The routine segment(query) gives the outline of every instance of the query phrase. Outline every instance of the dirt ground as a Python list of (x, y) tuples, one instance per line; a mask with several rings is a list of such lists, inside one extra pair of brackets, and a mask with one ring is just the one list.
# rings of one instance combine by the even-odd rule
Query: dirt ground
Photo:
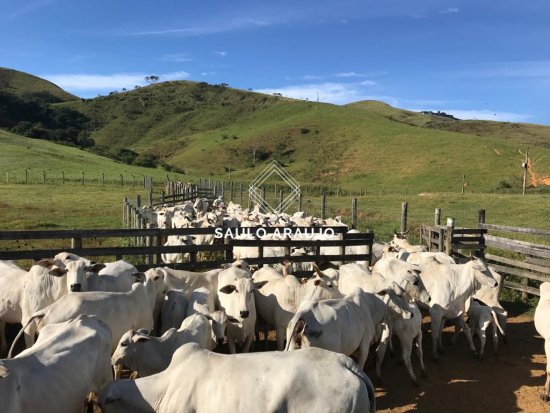
[[(452, 335), (451, 328), (446, 328), (444, 333), (445, 353), (441, 355), (438, 364), (431, 361), (431, 333), (425, 333), (423, 338), (424, 360), (428, 376), (422, 379), (415, 352), (413, 351), (412, 363), (420, 383), (419, 387), (413, 386), (403, 365), (399, 366), (396, 355), (393, 359), (386, 355), (382, 372), (383, 378), (383, 386), (377, 386), (377, 406), (379, 412), (388, 413), (419, 412), (450, 413), (529, 412), (533, 413), (546, 412), (550, 413), (550, 405), (538, 399), (545, 381), (545, 369), (544, 340), (537, 334), (531, 317), (521, 316), (508, 318), (507, 331), (508, 339), (506, 344), (499, 340), (499, 355), (494, 355), (492, 338), (488, 338), (485, 349), (485, 356), (483, 360), (474, 359), (469, 350), (463, 333), (455, 345), (448, 344)], [(374, 377), (374, 366), (370, 365), (366, 369), (370, 377)]]

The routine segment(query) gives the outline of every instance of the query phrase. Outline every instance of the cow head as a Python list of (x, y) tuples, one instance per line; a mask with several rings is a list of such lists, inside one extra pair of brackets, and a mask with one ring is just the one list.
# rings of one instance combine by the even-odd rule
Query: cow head
[(227, 321), (234, 323), (242, 323), (253, 311), (255, 314), (254, 291), (255, 288), (252, 279), (248, 278), (237, 278), (230, 284), (225, 285), (219, 288), (219, 293), (220, 302), (227, 314)]
[(125, 367), (135, 372), (138, 368), (139, 355), (142, 351), (141, 347), (143, 343), (149, 342), (152, 338), (143, 330), (133, 331), (135, 330), (130, 330), (122, 336), (116, 349), (111, 358), (111, 363), (113, 367), (115, 375), (115, 380), (121, 379), (120, 378), (122, 371)]
[(66, 264), (67, 276), (67, 286), (69, 292), (76, 292), (87, 291), (87, 281), (88, 273), (96, 273), (105, 268), (105, 264), (96, 264), (88, 265), (83, 261), (77, 260), (79, 261), (71, 261)]
[(225, 336), (225, 332), (228, 319), (227, 313), (223, 310), (218, 310), (206, 315), (205, 315), (210, 322), (212, 329), (212, 339), (218, 344), (223, 344)]
[(475, 289), (477, 290), (483, 286), (487, 286), (493, 288), (498, 287), (498, 282), (493, 277), (492, 273), (486, 263), (481, 258), (471, 257), (471, 259), (466, 265), (470, 267), (470, 269), (473, 273), (474, 280), (475, 284)]

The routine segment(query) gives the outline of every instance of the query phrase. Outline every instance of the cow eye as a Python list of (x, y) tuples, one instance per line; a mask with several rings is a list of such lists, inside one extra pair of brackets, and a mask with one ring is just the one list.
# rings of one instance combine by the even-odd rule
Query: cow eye
[(419, 284), (419, 280), (415, 280), (413, 283), (413, 285), (417, 286)]
[(128, 343), (127, 342), (123, 342), (119, 344), (122, 346), (120, 347), (127, 347), (128, 345)]

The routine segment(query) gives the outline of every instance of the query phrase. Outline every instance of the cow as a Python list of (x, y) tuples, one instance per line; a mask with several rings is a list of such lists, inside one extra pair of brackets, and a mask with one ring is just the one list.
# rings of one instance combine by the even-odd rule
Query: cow
[(23, 293), (27, 272), (10, 261), (0, 261), (0, 357), (6, 356), (8, 349), (5, 333), (5, 329), (6, 323), (21, 323), (22, 319), (22, 301)]
[(465, 264), (451, 264), (441, 263), (436, 256), (426, 261), (422, 267), (421, 278), (431, 298), (429, 305), (429, 311), (431, 318), (432, 344), (432, 357), (434, 361), (438, 361), (438, 350), (443, 351), (441, 335), (446, 319), (456, 319), (465, 334), (472, 353), (477, 356), (477, 352), (474, 345), (469, 327), (465, 323), (463, 316), (466, 310), (466, 302), (483, 284), (494, 288), (498, 286), (498, 282), (493, 278), (486, 264), (482, 259), (474, 258)]
[[(337, 412), (358, 413), (372, 413), (376, 411), (374, 388), (368, 377), (351, 359), (340, 354), (313, 348), (289, 352), (268, 352), (232, 355), (217, 354), (200, 348), (191, 342), (176, 351), (168, 368), (159, 374), (134, 380), (120, 380), (111, 382), (101, 393), (99, 399), (105, 413), (134, 412), (181, 413), (256, 412), (277, 412), (296, 413), (308, 411), (319, 413)], [(244, 396), (243, 389), (255, 389)]]
[(178, 328), (186, 317), (188, 302), (183, 290), (173, 289), (167, 292), (165, 299), (162, 304), (161, 315), (161, 327), (160, 331), (162, 335), (171, 328)]
[[(188, 235), (168, 235), (166, 243), (165, 241), (164, 246), (178, 246), (182, 247), (193, 245), (193, 237)], [(181, 263), (185, 262), (189, 260), (190, 254), (182, 252), (178, 252), (176, 253), (165, 253), (161, 254), (162, 261), (166, 264), (177, 263)]]
[[(492, 287), (483, 285), (480, 289), (475, 292), (473, 298), (492, 308), (496, 314), (498, 319), (498, 323), (503, 332), (505, 332), (506, 328), (508, 312), (504, 308), (499, 301), (499, 297), (502, 286), (503, 288), (502, 277), (492, 266), (488, 266), (492, 276), (498, 283), (498, 287)], [(503, 335), (504, 342), (506, 342), (506, 335)]]
[[(264, 285), (256, 289), (254, 294), (257, 311), (260, 316), (267, 322), (275, 327), (277, 338), (277, 346), (278, 350), (284, 350), (284, 340), (286, 335), (285, 331), (288, 324), (304, 299), (316, 300), (342, 297), (337, 288), (328, 279), (323, 279), (318, 276), (303, 283), (293, 275), (288, 275), (268, 280), (263, 280)], [(257, 282), (256, 272), (253, 278)]]
[(130, 330), (122, 336), (111, 358), (111, 363), (115, 372), (115, 380), (120, 379), (122, 372), (125, 368), (137, 373), (139, 377), (143, 377), (158, 373), (167, 368), (175, 351), (185, 344), (193, 342), (198, 344), (202, 348), (213, 349), (216, 344), (212, 336), (211, 328), (208, 318), (201, 314), (194, 314), (183, 321), (179, 329), (171, 328), (160, 337), (153, 337), (141, 331)]
[(262, 286), (267, 282), (262, 282), (255, 285), (249, 272), (241, 268), (235, 267), (231, 267), (220, 272), (218, 276), (218, 296), (221, 309), (225, 310), (227, 317), (227, 336), (229, 349), (232, 354), (236, 352), (236, 344), (242, 343), (242, 352), (248, 352), (254, 337), (256, 318), (256, 310), (254, 298), (254, 289)]
[(0, 360), (0, 390), (1, 410), (5, 413), (34, 412), (55, 413), (59, 412), (82, 413), (85, 400), (89, 392), (97, 392), (111, 381), (110, 354), (111, 333), (108, 326), (95, 316), (81, 315), (73, 319), (61, 323), (51, 324), (44, 327), (34, 346), (22, 352), (13, 359)]
[(424, 246), (418, 245), (411, 245), (406, 238), (406, 236), (410, 230), (403, 233), (398, 233), (394, 230), (394, 237), (390, 244), (390, 245), (395, 247), (399, 250), (404, 250), (410, 253), (415, 252), (422, 252), (426, 250)]
[(291, 350), (310, 347), (318, 347), (348, 355), (358, 351), (358, 365), (363, 367), (367, 359), (370, 346), (375, 343), (376, 333), (376, 328), (387, 316), (388, 310), (405, 318), (411, 318), (411, 313), (405, 309), (406, 305), (392, 289), (385, 289), (373, 294), (365, 292), (357, 287), (353, 293), (342, 298), (316, 301), (304, 300), (298, 310), (289, 323), (287, 329), (287, 342), (285, 350)]
[(124, 293), (98, 292), (84, 292), (76, 294), (67, 294), (47, 307), (33, 314), (29, 319), (14, 341), (10, 355), (17, 340), (30, 323), (34, 324), (38, 332), (47, 324), (56, 323), (68, 320), (81, 314), (96, 315), (102, 319), (110, 328), (112, 333), (112, 351), (116, 349), (121, 336), (130, 329), (138, 329), (142, 328), (149, 331), (153, 328), (153, 311), (158, 295), (164, 294), (164, 281), (160, 278), (146, 280), (145, 284), (135, 283), (130, 292)]
[(545, 345), (544, 345), (547, 362), (546, 369), (546, 380), (543, 394), (541, 395), (541, 399), (546, 402), (550, 401), (550, 315), (550, 282), (543, 282), (540, 286), (540, 298), (535, 311), (534, 321), (535, 327), (537, 331), (545, 341)]
[[(505, 332), (499, 322), (497, 314), (491, 306), (486, 305), (473, 297), (471, 297), (470, 304), (467, 310), (469, 323), (470, 327), (473, 331), (472, 336), (477, 335), (480, 340), (480, 348), (478, 354), (479, 359), (483, 358), (486, 341), (487, 330), (491, 325), (494, 348), (495, 355), (498, 350), (498, 330), (505, 337)], [(457, 328), (455, 335), (455, 337), (459, 330)]]

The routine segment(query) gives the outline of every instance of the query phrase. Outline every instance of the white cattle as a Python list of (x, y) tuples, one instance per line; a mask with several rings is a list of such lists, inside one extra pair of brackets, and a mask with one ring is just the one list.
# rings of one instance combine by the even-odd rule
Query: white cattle
[(89, 260), (83, 257), (81, 257), (75, 254), (66, 252), (61, 252), (56, 255), (55, 254), (54, 260), (58, 260), (62, 262), (64, 264), (66, 264), (73, 261), (82, 261), (88, 265), (93, 265), (93, 263)]
[(5, 334), (5, 327), (6, 323), (21, 323), (22, 317), (22, 298), (27, 272), (10, 261), (0, 261), (0, 357), (6, 356), (8, 349)]
[[(165, 241), (164, 246), (178, 246), (182, 247), (189, 246), (193, 244), (193, 236), (183, 235), (168, 235), (166, 243)], [(176, 263), (181, 263), (185, 262), (189, 260), (190, 254), (182, 252), (178, 252), (176, 253), (164, 253), (160, 255), (162, 260), (165, 264)]]
[(111, 363), (115, 372), (115, 380), (119, 380), (123, 369), (127, 369), (137, 372), (141, 378), (161, 372), (167, 368), (175, 351), (186, 343), (196, 343), (202, 348), (213, 349), (216, 344), (212, 337), (211, 326), (207, 317), (201, 314), (194, 314), (183, 321), (179, 329), (171, 328), (160, 337), (153, 337), (143, 332), (131, 330), (123, 335), (111, 358)]
[[(506, 331), (507, 318), (508, 312), (503, 307), (499, 301), (500, 292), (503, 286), (502, 277), (493, 267), (489, 266), (489, 270), (494, 279), (498, 282), (498, 287), (492, 287), (483, 285), (480, 289), (476, 291), (473, 297), (494, 310), (497, 316), (499, 324), (503, 331)], [(503, 336), (505, 343), (506, 341), (506, 335)]]
[(242, 352), (248, 352), (254, 337), (256, 318), (256, 309), (254, 299), (254, 292), (255, 286), (249, 272), (241, 268), (231, 267), (220, 272), (218, 276), (218, 296), (221, 308), (224, 309), (227, 315), (227, 336), (230, 353), (236, 353), (236, 344), (242, 343)]
[(81, 315), (75, 319), (57, 324), (50, 324), (44, 328), (33, 347), (22, 352), (14, 359), (0, 360), (0, 389), (1, 411), (5, 413), (37, 412), (52, 413), (64, 412), (71, 413), (82, 413), (85, 400), (89, 392), (98, 392), (111, 380), (112, 374), (109, 363), (111, 334), (108, 326), (96, 317)]
[(214, 299), (207, 287), (200, 287), (192, 291), (187, 307), (186, 312), (186, 318), (196, 313), (209, 314), (215, 310), (215, 304)]
[(161, 335), (171, 328), (178, 328), (186, 317), (188, 302), (184, 291), (175, 289), (172, 289), (167, 292), (165, 299), (162, 304), (161, 315)]
[(505, 337), (505, 333), (499, 322), (497, 314), (492, 307), (488, 306), (472, 297), (468, 309), (468, 316), (470, 328), (473, 330), (472, 336), (477, 335), (480, 340), (480, 348), (477, 356), (481, 359), (484, 354), (484, 349), (486, 342), (487, 332), (490, 326), (492, 328), (492, 332), (494, 348), (494, 352), (497, 353), (498, 349), (498, 330)]
[(540, 298), (535, 313), (534, 320), (535, 328), (545, 341), (545, 353), (547, 361), (546, 370), (546, 380), (543, 394), (541, 395), (541, 399), (546, 402), (550, 401), (550, 315), (550, 282), (545, 282), (540, 285)]
[[(62, 262), (54, 259), (45, 259), (35, 262), (27, 274), (21, 302), (22, 315), (21, 322), (24, 326), (28, 322), (31, 316), (37, 311), (44, 308), (64, 296), (68, 294), (68, 288), (66, 276), (66, 271)], [(34, 342), (35, 328), (31, 325), (25, 332), (25, 342), (28, 349)]]
[[(76, 317), (81, 314), (96, 315), (100, 318), (110, 327), (112, 334), (112, 351), (116, 348), (121, 336), (130, 329), (145, 329), (149, 331), (153, 328), (153, 312), (157, 296), (164, 293), (164, 281), (160, 278), (146, 280), (145, 284), (135, 283), (130, 292), (124, 293), (98, 292), (86, 292), (66, 295), (42, 310), (37, 312), (31, 316), (22, 331), (30, 324), (34, 324), (39, 332), (47, 324), (62, 322)], [(13, 348), (21, 331), (14, 341)]]
[(319, 413), (339, 412), (356, 413), (372, 413), (376, 411), (375, 395), (373, 385), (363, 371), (348, 357), (320, 349), (307, 349), (291, 352), (269, 352), (233, 355), (224, 355), (202, 350), (195, 344), (186, 344), (176, 352), (168, 369), (156, 375), (135, 380), (121, 380), (112, 382), (100, 393), (100, 403), (106, 413), (132, 412), (183, 413), (256, 412), (273, 412), (300, 413), (308, 411)]
[[(311, 279), (303, 284), (294, 275), (285, 275), (287, 276), (264, 280), (264, 285), (258, 284), (260, 286), (255, 291), (255, 300), (257, 312), (264, 320), (275, 327), (277, 338), (277, 347), (280, 351), (284, 349), (284, 340), (286, 335), (285, 331), (288, 324), (298, 309), (300, 305), (305, 299), (312, 300), (317, 300), (342, 297), (337, 288), (328, 280), (317, 277)], [(254, 279), (257, 284), (256, 273)], [(264, 276), (261, 278), (268, 278)]]
[(411, 313), (405, 309), (406, 305), (392, 289), (383, 290), (374, 294), (364, 292), (360, 288), (356, 288), (353, 293), (343, 298), (317, 301), (304, 300), (288, 325), (286, 350), (293, 350), (299, 348), (318, 347), (348, 355), (358, 351), (358, 364), (362, 367), (367, 359), (370, 346), (375, 343), (376, 333), (376, 326), (386, 319), (388, 310), (405, 318), (411, 318)]
[(469, 328), (465, 323), (463, 315), (466, 310), (466, 301), (483, 285), (497, 287), (498, 283), (492, 276), (484, 261), (476, 258), (465, 264), (450, 264), (440, 263), (436, 256), (423, 264), (421, 276), (422, 280), (431, 297), (429, 308), (431, 318), (432, 344), (432, 355), (434, 360), (438, 360), (438, 349), (442, 351), (442, 344), (441, 335), (446, 319), (456, 319), (466, 335), (470, 349), (476, 355), (476, 351)]
[(169, 289), (178, 289), (183, 291), (187, 300), (189, 300), (192, 292), (196, 289), (202, 287), (206, 287), (209, 291), (212, 297), (216, 298), (218, 282), (218, 274), (223, 270), (219, 269), (216, 269), (204, 272), (196, 272), (181, 270), (175, 270), (168, 267), (156, 267), (146, 271), (146, 278), (149, 278), (158, 275), (163, 277), (168, 288)]
[(143, 281), (142, 277), (144, 274), (137, 271), (134, 266), (123, 261), (118, 261), (110, 264), (109, 267), (117, 275), (111, 275), (104, 272), (107, 264), (95, 264), (88, 266), (82, 261), (74, 261), (66, 264), (67, 276), (67, 282), (71, 292), (101, 291), (110, 292), (126, 292), (131, 290), (133, 284), (137, 281)]
[(394, 233), (394, 237), (390, 244), (400, 250), (404, 250), (410, 253), (415, 252), (422, 252), (426, 250), (424, 246), (418, 245), (411, 245), (406, 238), (408, 231), (405, 233)]

